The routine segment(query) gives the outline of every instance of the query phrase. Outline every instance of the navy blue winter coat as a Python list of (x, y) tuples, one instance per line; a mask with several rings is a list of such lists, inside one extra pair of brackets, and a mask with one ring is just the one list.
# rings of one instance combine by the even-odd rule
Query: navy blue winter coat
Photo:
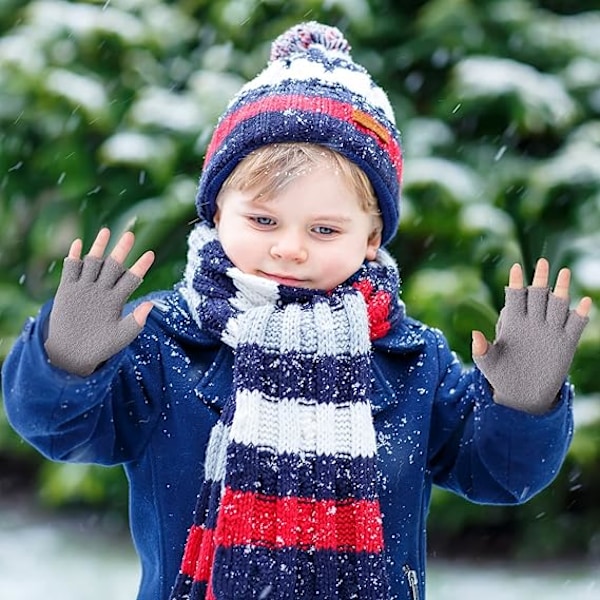
[[(2, 378), (5, 406), (10, 423), (23, 438), (52, 460), (123, 466), (129, 479), (131, 532), (143, 567), (138, 600), (166, 600), (174, 582), (203, 474), (203, 462), (208, 436), (230, 391), (233, 361), (231, 350), (197, 328), (177, 291), (152, 296), (157, 304), (139, 338), (85, 379), (51, 367), (43, 347), (45, 326), (51, 306), (47, 304), (35, 320), (30, 320), (3, 365)], [(424, 599), (426, 517), (433, 483), (479, 503), (512, 504), (524, 502), (552, 481), (562, 464), (572, 435), (572, 390), (566, 383), (557, 406), (546, 415), (536, 416), (494, 404), (488, 383), (478, 370), (463, 370), (439, 331), (404, 317), (385, 338), (374, 341), (372, 403), (381, 475), (380, 497), (393, 598), (404, 600)]]

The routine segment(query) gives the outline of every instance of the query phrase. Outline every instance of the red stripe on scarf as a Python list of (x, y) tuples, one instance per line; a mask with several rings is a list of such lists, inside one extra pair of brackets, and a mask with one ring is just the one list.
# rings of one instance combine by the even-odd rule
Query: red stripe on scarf
[(193, 577), (194, 581), (208, 582), (211, 574), (214, 557), (215, 545), (215, 531), (197, 525), (193, 525), (190, 529), (188, 536), (182, 561), (181, 570), (187, 576)]
[(364, 296), (367, 307), (367, 313), (369, 322), (370, 338), (372, 340), (379, 339), (385, 336), (391, 328), (391, 324), (389, 320), (392, 308), (392, 296), (390, 292), (386, 290), (381, 290), (375, 291), (372, 282), (367, 279), (362, 279), (352, 285)]
[(358, 118), (357, 115), (362, 113), (349, 104), (317, 96), (282, 95), (278, 96), (271, 96), (245, 104), (222, 120), (215, 131), (205, 156), (205, 165), (209, 162), (212, 156), (239, 123), (265, 112), (276, 112), (293, 109), (314, 112), (320, 112), (351, 124), (362, 133), (371, 136), (381, 148), (387, 152), (396, 169), (400, 174), (402, 167), (402, 160), (401, 151), (397, 141), (390, 137), (386, 143), (373, 125), (366, 126), (363, 118)]
[(215, 540), (217, 545), (225, 547), (250, 545), (274, 548), (296, 547), (303, 549), (331, 550), (378, 553), (384, 549), (382, 522), (379, 502), (370, 500), (317, 500), (309, 498), (286, 497), (280, 498), (247, 492), (236, 491), (226, 488), (222, 500), (217, 524)]

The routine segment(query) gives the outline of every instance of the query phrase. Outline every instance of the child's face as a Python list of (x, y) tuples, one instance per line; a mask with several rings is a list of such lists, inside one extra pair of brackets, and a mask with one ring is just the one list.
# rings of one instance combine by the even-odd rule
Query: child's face
[(349, 278), (361, 265), (365, 259), (374, 260), (380, 244), (380, 235), (373, 234), (375, 219), (361, 208), (356, 194), (345, 183), (341, 175), (332, 169), (317, 167), (296, 179), (270, 200), (255, 200), (252, 190), (227, 189), (222, 192), (214, 219), (224, 251), (235, 266), (244, 272), (268, 278), (280, 284), (315, 289), (330, 290)]

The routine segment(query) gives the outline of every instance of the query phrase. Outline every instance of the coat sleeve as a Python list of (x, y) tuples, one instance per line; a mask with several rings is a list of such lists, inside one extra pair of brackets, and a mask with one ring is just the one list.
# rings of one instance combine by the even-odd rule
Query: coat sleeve
[(111, 358), (91, 375), (85, 378), (70, 374), (51, 365), (44, 349), (44, 330), (51, 308), (51, 302), (42, 308), (37, 318), (29, 320), (2, 366), (2, 386), (7, 419), (17, 432), (46, 457), (54, 460), (112, 465), (135, 459), (141, 453), (161, 415), (161, 401), (162, 376), (159, 339), (148, 326), (130, 346)]
[(451, 351), (442, 335), (434, 330), (439, 360), (439, 382), (433, 404), (430, 436), (429, 465), (434, 483), (476, 502), (483, 503), (518, 504), (526, 501), (553, 481), (562, 465), (573, 435), (572, 386), (567, 382), (563, 385), (558, 402), (552, 410), (542, 415), (534, 415), (496, 404), (493, 400), (491, 387), (479, 369), (465, 370)]

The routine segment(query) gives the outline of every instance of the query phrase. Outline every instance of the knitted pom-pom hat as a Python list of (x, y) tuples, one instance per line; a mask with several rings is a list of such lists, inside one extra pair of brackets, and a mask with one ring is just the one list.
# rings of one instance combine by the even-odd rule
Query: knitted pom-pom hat
[(264, 145), (280, 142), (304, 142), (324, 145), (338, 152), (363, 169), (370, 180), (377, 197), (383, 222), (382, 243), (388, 243), (395, 234), (399, 220), (400, 183), (402, 171), (402, 159), (399, 133), (395, 125), (393, 112), (385, 92), (373, 82), (368, 72), (352, 60), (349, 44), (338, 29), (315, 22), (306, 22), (293, 27), (273, 41), (269, 65), (254, 79), (248, 82), (232, 100), (217, 125), (207, 151), (196, 200), (197, 209), (201, 218), (212, 224), (216, 208), (216, 197), (224, 181), (240, 161), (251, 152)]

